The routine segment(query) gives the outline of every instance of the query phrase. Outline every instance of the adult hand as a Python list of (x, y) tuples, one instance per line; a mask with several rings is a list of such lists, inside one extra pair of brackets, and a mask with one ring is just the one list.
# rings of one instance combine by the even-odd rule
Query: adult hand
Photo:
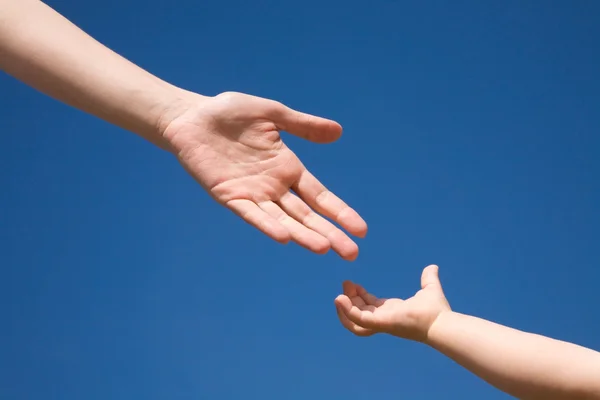
[(279, 130), (285, 130), (315, 142), (331, 142), (340, 136), (341, 128), (337, 123), (297, 112), (273, 101), (236, 93), (226, 93), (213, 97), (206, 97), (180, 89), (154, 76), (116, 54), (86, 34), (43, 2), (32, 0), (0, 0), (0, 68), (25, 83), (63, 102), (137, 134), (155, 144), (176, 154), (184, 167), (218, 201), (273, 238), (281, 242), (292, 240), (318, 253), (324, 253), (331, 247), (346, 259), (351, 260), (357, 257), (358, 247), (343, 232), (314, 211), (331, 218), (354, 235), (365, 236), (367, 228), (365, 222), (350, 208), (318, 182), (280, 139)]
[(353, 333), (359, 336), (368, 336), (378, 333), (386, 333), (403, 338), (422, 342), (426, 340), (431, 327), (441, 313), (452, 310), (446, 299), (439, 279), (437, 266), (431, 265), (423, 270), (421, 278), (421, 289), (413, 297), (403, 300), (398, 298), (380, 299), (369, 293), (361, 286), (349, 281), (343, 282), (343, 294), (334, 299), (339, 319), (344, 326)]
[(358, 254), (358, 246), (343, 232), (325, 218), (335, 221), (353, 235), (364, 237), (367, 231), (367, 224), (357, 213), (318, 181), (306, 168), (297, 157), (282, 141), (279, 131), (285, 131), (314, 142), (325, 143), (335, 141), (341, 135), (342, 129), (339, 123), (295, 111), (275, 101), (238, 93), (227, 92), (213, 97), (205, 97), (189, 94), (190, 100), (183, 111), (166, 123), (162, 135), (183, 166), (210, 194), (217, 201), (278, 242), (286, 243), (291, 240), (315, 253), (325, 253), (331, 248), (346, 260), (354, 260)]

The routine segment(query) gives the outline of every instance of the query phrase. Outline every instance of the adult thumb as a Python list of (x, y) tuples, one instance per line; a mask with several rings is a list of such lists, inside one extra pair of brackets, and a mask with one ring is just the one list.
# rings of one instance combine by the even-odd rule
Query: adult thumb
[(290, 108), (281, 104), (274, 116), (273, 120), (279, 129), (307, 140), (318, 143), (330, 143), (336, 141), (342, 135), (342, 129), (341, 125), (334, 121), (293, 110)]
[(430, 265), (423, 269), (421, 280), (421, 286), (423, 290), (428, 286), (437, 286), (441, 288), (441, 283), (439, 279), (439, 267), (436, 265)]

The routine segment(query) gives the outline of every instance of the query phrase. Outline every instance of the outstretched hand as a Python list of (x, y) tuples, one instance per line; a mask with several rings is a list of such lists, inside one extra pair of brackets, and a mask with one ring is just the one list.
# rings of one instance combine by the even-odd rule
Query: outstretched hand
[(275, 101), (238, 93), (224, 93), (210, 98), (198, 98), (187, 110), (168, 123), (163, 135), (184, 167), (217, 201), (278, 242), (286, 243), (291, 240), (316, 253), (325, 253), (332, 247), (343, 259), (354, 260), (358, 254), (358, 246), (342, 231), (324, 217), (334, 220), (351, 234), (361, 237), (366, 236), (367, 226), (364, 220), (338, 197), (329, 191), (308, 171), (298, 158), (282, 141), (279, 132), (286, 131), (313, 142), (326, 143), (334, 141), (340, 137), (343, 128), (335, 122), (295, 111)]
[(338, 296), (335, 301), (338, 316), (343, 326), (353, 333), (359, 336), (368, 336), (378, 333), (388, 333), (402, 338), (425, 342), (430, 328), (440, 314), (451, 309), (445, 297), (438, 275), (438, 266), (430, 265), (423, 270), (421, 278), (421, 289), (413, 297), (403, 300), (398, 298), (384, 299), (378, 298), (368, 292), (361, 286), (349, 281), (343, 282), (343, 294)]

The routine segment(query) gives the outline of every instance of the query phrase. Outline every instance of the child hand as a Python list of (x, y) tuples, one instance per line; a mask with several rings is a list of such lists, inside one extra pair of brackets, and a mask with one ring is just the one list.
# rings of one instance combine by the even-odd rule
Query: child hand
[(378, 333), (386, 333), (403, 338), (422, 342), (426, 341), (430, 327), (442, 312), (451, 311), (450, 306), (445, 297), (438, 275), (438, 266), (430, 265), (423, 270), (421, 281), (421, 289), (411, 298), (404, 300), (396, 298), (388, 299), (380, 299), (369, 293), (360, 285), (347, 281), (343, 283), (343, 294), (338, 296), (335, 301), (338, 316), (343, 326), (356, 335), (361, 336), (368, 336)]

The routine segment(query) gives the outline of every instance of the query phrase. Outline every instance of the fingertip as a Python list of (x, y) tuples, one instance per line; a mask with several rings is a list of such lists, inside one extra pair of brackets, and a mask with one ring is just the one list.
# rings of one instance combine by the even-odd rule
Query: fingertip
[(358, 257), (359, 251), (358, 245), (345, 234), (341, 230), (336, 230), (329, 235), (329, 239), (332, 245), (332, 247), (344, 260), (349, 261), (354, 261)]
[(421, 277), (421, 286), (424, 290), (424, 288), (430, 285), (440, 285), (440, 282), (438, 272), (438, 266), (433, 264), (424, 268)]
[(368, 231), (368, 227), (366, 222), (353, 208), (347, 207), (339, 213), (337, 222), (349, 232), (353, 235), (361, 238), (365, 237)]
[(277, 223), (275, 224), (269, 224), (269, 226), (261, 230), (265, 233), (271, 238), (277, 242), (281, 244), (286, 245), (292, 240), (291, 235), (289, 231), (281, 226), (281, 225)]
[(350, 310), (352, 306), (352, 304), (350, 298), (346, 295), (341, 294), (343, 295), (338, 295), (334, 301), (334, 303), (336, 306), (336, 308), (342, 311), (346, 312)]
[(439, 266), (437, 265), (431, 265), (432, 273), (435, 277), (438, 283), (441, 285), (439, 273)]
[(291, 236), (290, 233), (286, 230), (282, 228), (283, 229), (273, 229), (270, 235), (274, 240), (281, 244), (287, 245), (291, 240)]
[(431, 265), (426, 266), (424, 270), (429, 272), (436, 273), (439, 271), (439, 267), (435, 264), (431, 264)]
[(353, 282), (352, 282), (349, 280), (345, 280), (344, 282), (343, 280), (342, 286), (343, 294), (346, 295), (351, 295), (350, 292), (354, 286)]
[(346, 261), (352, 262), (356, 260), (358, 256), (358, 248), (357, 251), (347, 255), (342, 255), (342, 258)]
[(310, 116), (313, 118), (314, 126), (319, 132), (319, 136), (312, 136), (312, 141), (323, 143), (323, 144), (335, 142), (342, 136), (343, 130), (342, 126), (338, 122), (320, 117)]
[(358, 245), (348, 238), (346, 244), (345, 242), (343, 246), (340, 246), (340, 255), (344, 260), (349, 261), (355, 261), (358, 257)]
[(341, 124), (336, 121), (331, 120), (327, 120), (330, 122), (331, 128), (330, 128), (332, 132), (336, 135), (337, 135), (337, 138), (341, 137), (341, 136), (343, 133), (343, 128)]
[(363, 239), (367, 236), (368, 230), (366, 223), (365, 222), (364, 227), (354, 230), (353, 235), (354, 235), (362, 239)]
[(358, 218), (360, 218), (360, 221), (354, 223), (353, 225), (349, 226), (348, 231), (355, 236), (356, 236), (362, 239), (366, 237), (368, 232), (368, 227), (366, 222), (357, 214)]
[(307, 249), (312, 252), (317, 254), (322, 255), (326, 254), (331, 248), (331, 243), (324, 237), (315, 233), (310, 235), (296, 236), (292, 235), (292, 239), (299, 245)]
[(322, 237), (321, 238), (323, 239), (320, 239), (313, 244), (311, 250), (316, 253), (322, 255), (326, 254), (331, 248), (331, 243), (326, 238)]
[(281, 223), (272, 217), (269, 216), (268, 218), (265, 218), (264, 222), (265, 226), (265, 230), (268, 231), (269, 236), (278, 242), (282, 244), (288, 244), (292, 240), (292, 236), (290, 231), (284, 227)]

